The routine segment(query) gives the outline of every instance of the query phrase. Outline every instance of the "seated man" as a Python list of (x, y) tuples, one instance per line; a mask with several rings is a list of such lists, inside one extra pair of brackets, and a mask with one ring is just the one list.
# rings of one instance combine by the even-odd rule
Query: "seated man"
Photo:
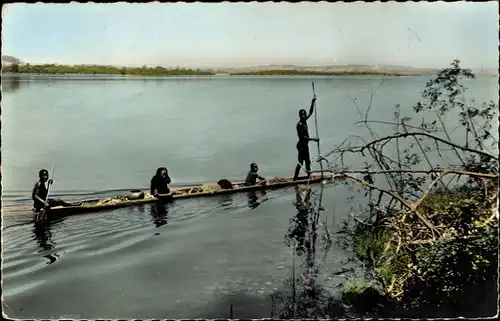
[(61, 205), (66, 206), (70, 205), (70, 204), (58, 199), (47, 199), (49, 185), (53, 184), (53, 180), (49, 178), (49, 172), (45, 169), (41, 169), (39, 172), (39, 180), (36, 182), (32, 191), (32, 198), (34, 202), (33, 207), (34, 212), (39, 213), (42, 209), (46, 209), (52, 207)]
[(172, 182), (168, 174), (168, 170), (164, 167), (160, 167), (159, 169), (158, 167), (156, 174), (151, 180), (150, 191), (151, 195), (152, 195), (157, 198), (161, 194), (166, 194), (170, 193), (170, 189), (168, 188), (168, 184)]
[(252, 186), (256, 184), (257, 183), (257, 179), (259, 179), (262, 181), (260, 182), (265, 181), (265, 178), (261, 177), (258, 173), (258, 167), (256, 163), (252, 163), (250, 166), (250, 170), (247, 175), (245, 182), (245, 186)]

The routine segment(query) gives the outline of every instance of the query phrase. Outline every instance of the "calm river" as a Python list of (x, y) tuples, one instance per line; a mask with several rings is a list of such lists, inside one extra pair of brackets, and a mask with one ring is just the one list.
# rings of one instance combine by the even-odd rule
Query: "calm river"
[[(229, 307), (233, 303), (235, 318), (261, 318), (270, 316), (271, 305), (270, 294), (280, 289), (291, 272), (293, 251), (285, 245), (284, 236), (294, 215), (295, 188), (262, 193), (234, 195), (195, 200), (177, 200), (162, 211), (151, 205), (71, 217), (54, 222), (44, 232), (34, 228), (29, 210), (31, 189), (41, 168), (51, 169), (55, 163), (53, 193), (67, 200), (116, 194), (123, 190), (147, 187), (158, 166), (167, 166), (175, 186), (216, 181), (222, 178), (243, 180), (251, 162), (258, 162), (262, 176), (292, 176), (296, 161), (296, 137), (295, 126), (300, 108), (308, 108), (312, 97), (311, 81), (315, 81), (322, 153), (352, 134), (366, 135), (352, 124), (361, 119), (350, 97), (365, 111), (372, 89), (378, 88), (381, 77), (298, 77), (292, 78), (216, 77), (211, 78), (84, 79), (32, 79), (4, 80), (2, 103), (2, 207), (3, 309), (10, 318), (205, 318), (228, 317)], [(419, 98), (428, 77), (387, 77), (372, 101), (371, 119), (392, 120), (394, 104), (401, 104), (402, 112), (411, 115), (411, 107)], [(334, 232), (349, 214), (348, 193), (343, 186), (326, 186), (323, 201), (329, 229)], [(345, 267), (345, 261), (351, 254), (334, 245), (328, 254), (324, 282), (333, 289), (346, 280), (344, 276), (333, 276), (334, 272)], [(482, 78), (468, 82), (469, 98), (498, 100), (497, 78)], [(310, 134), (314, 136), (314, 117), (309, 120)], [(316, 145), (310, 144), (312, 157), (317, 154)]]

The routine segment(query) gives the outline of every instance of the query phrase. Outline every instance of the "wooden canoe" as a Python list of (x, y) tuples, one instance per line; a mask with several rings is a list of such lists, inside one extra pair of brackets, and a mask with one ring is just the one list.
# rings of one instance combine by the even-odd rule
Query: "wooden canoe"
[[(305, 177), (300, 177), (295, 182), (292, 177), (278, 177), (267, 180), (265, 184), (259, 184), (251, 186), (244, 186), (242, 182), (237, 183), (233, 183), (233, 188), (229, 189), (222, 189), (218, 184), (208, 184), (172, 189), (169, 194), (160, 195), (160, 200), (169, 201), (177, 199), (204, 197), (245, 192), (260, 190), (264, 190), (282, 188), (289, 186), (304, 184), (310, 183), (311, 184), (316, 183), (333, 178), (332, 174), (324, 174), (323, 178), (321, 174), (311, 175), (310, 181)], [(102, 199), (85, 200), (71, 203), (67, 206), (57, 206), (49, 209), (46, 213), (50, 216), (68, 215), (95, 212), (120, 208), (157, 202), (159, 200), (148, 193), (150, 192), (144, 192), (144, 196), (139, 199), (130, 199), (132, 194), (127, 194), (119, 196)]]

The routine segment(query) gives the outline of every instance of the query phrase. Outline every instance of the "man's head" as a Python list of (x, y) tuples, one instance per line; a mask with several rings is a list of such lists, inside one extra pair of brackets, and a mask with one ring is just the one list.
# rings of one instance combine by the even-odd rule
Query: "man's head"
[(302, 109), (300, 110), (299, 111), (299, 117), (301, 121), (305, 121), (307, 119), (307, 115), (306, 110)]
[(49, 174), (47, 170), (45, 169), (41, 169), (39, 172), (39, 178), (40, 178), (42, 182), (46, 182), (49, 178)]
[(159, 177), (166, 177), (168, 175), (168, 171), (167, 168), (163, 167), (161, 167), (157, 169), (156, 175)]
[(252, 163), (250, 166), (251, 171), (254, 172), (258, 172), (258, 167), (256, 163)]

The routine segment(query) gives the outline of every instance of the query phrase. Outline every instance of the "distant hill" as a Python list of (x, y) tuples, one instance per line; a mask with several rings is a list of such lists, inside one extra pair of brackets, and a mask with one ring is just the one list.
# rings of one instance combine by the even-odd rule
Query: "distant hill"
[(498, 75), (498, 69), (496, 68), (472, 68), (471, 70), (474, 74), (479, 75)]
[[(243, 67), (213, 68), (216, 73), (237, 73), (254, 72), (274, 70), (281, 70), (312, 71), (321, 72), (360, 71), (358, 70), (368, 71), (372, 70), (382, 72), (384, 71), (389, 72), (406, 72), (419, 74), (420, 73), (424, 74), (437, 73), (441, 68), (422, 68), (400, 65), (383, 64), (377, 65), (357, 64), (335, 65), (313, 65), (307, 66), (303, 65), (277, 64), (271, 64), (269, 65), (260, 65)], [(498, 75), (498, 69), (492, 68), (471, 68), (472, 72), (477, 75)]]
[(372, 70), (381, 71), (417, 72), (415, 73), (421, 72), (426, 73), (439, 71), (438, 69), (430, 68), (417, 68), (405, 66), (391, 65), (374, 65), (358, 64), (336, 65), (319, 65), (314, 66), (284, 65), (273, 64), (271, 65), (262, 65), (234, 68), (215, 68), (216, 72), (221, 73), (229, 73), (254, 72), (270, 70), (284, 70), (311, 71), (322, 72), (345, 71), (365, 70), (366, 71)]

